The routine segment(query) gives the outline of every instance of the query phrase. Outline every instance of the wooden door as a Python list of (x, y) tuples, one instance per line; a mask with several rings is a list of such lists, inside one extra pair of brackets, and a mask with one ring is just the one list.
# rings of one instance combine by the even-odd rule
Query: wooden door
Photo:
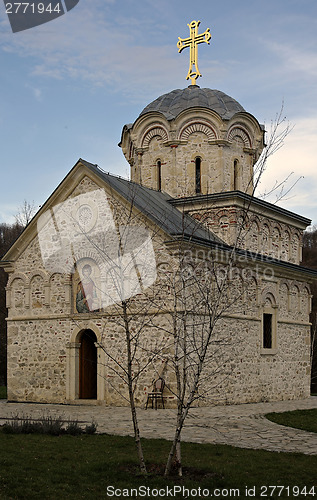
[(90, 330), (85, 330), (81, 339), (81, 345), (79, 355), (79, 399), (97, 399), (97, 349), (95, 345), (96, 337), (94, 333)]

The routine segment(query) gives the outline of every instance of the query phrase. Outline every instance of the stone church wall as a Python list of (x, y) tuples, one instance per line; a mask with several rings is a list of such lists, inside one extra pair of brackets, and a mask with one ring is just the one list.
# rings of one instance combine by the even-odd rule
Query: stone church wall
[[(257, 317), (244, 318), (235, 315), (222, 318), (215, 332), (215, 338), (222, 338), (227, 345), (213, 355), (203, 373), (201, 389), (206, 392), (203, 399), (199, 404), (235, 404), (239, 403), (303, 398), (309, 396), (310, 369), (309, 364), (309, 327), (305, 324), (287, 322), (278, 322), (278, 348), (276, 354), (261, 354), (261, 320)], [(8, 400), (64, 403), (73, 399), (67, 396), (67, 377), (74, 377), (79, 375), (68, 373), (69, 342), (73, 331), (87, 326), (88, 320), (69, 320), (65, 318), (43, 319), (10, 322), (8, 336), (9, 371), (8, 376)], [(93, 316), (89, 319), (89, 326), (93, 331), (102, 331), (101, 343), (112, 356), (120, 362), (124, 362), (125, 340), (122, 325), (113, 318), (105, 318)], [(127, 396), (126, 385), (116, 376), (113, 363), (104, 355), (101, 368), (102, 374), (98, 380), (98, 384), (104, 385), (104, 403), (114, 405), (127, 405), (122, 395)], [(151, 383), (154, 377), (162, 374), (168, 384), (175, 391), (175, 380), (172, 367), (163, 365), (166, 353), (145, 369), (140, 378), (136, 393), (136, 403), (141, 406), (145, 405), (147, 392), (151, 389)], [(170, 339), (159, 330), (149, 328), (142, 339), (148, 350), (158, 345), (168, 345)], [(166, 389), (167, 405), (173, 406), (174, 396)], [(161, 325), (169, 323), (170, 318), (160, 315), (157, 319)], [(145, 358), (140, 354), (139, 363), (146, 362)]]
[(8, 326), (8, 399), (16, 401), (27, 401), (61, 403), (65, 402), (66, 374), (66, 344), (69, 333), (69, 321), (62, 319), (43, 320), (34, 318), (33, 320), (23, 321), (24, 320), (10, 322)]
[[(206, 396), (200, 404), (219, 403), (228, 404), (307, 397), (309, 393), (309, 331), (310, 291), (304, 282), (258, 274), (245, 284), (241, 276), (234, 276), (222, 299), (232, 301), (229, 311), (225, 310), (215, 330), (215, 336), (225, 341), (221, 359), (212, 361), (206, 368), (202, 383)], [(17, 262), (15, 272), (10, 277), (7, 290), (9, 310), (8, 331), (8, 396), (10, 400), (65, 403), (76, 400), (76, 381), (79, 375), (76, 371), (75, 360), (80, 344), (80, 332), (87, 328), (97, 333), (98, 342), (117, 359), (124, 361), (124, 331), (121, 317), (112, 312), (77, 314), (70, 299), (72, 283), (68, 278), (57, 273), (50, 274), (41, 267), (40, 249), (36, 238)], [(122, 405), (127, 404), (122, 397), (126, 390), (123, 383), (116, 376), (112, 365), (103, 350), (99, 348), (99, 393), (102, 397), (99, 402)], [(164, 347), (171, 342), (165, 331), (171, 331), (171, 314), (152, 312), (155, 319), (148, 320), (143, 338), (144, 350), (160, 345)], [(158, 360), (149, 365), (141, 376), (136, 393), (137, 404), (143, 406), (153, 378), (162, 373), (173, 390), (175, 382), (171, 367), (163, 365), (167, 356), (159, 356)], [(153, 293), (158, 301), (166, 301), (164, 308), (170, 308), (164, 292), (170, 281), (169, 269), (173, 268), (165, 247), (157, 245), (157, 251), (162, 253), (158, 263), (159, 280), (154, 286)], [(262, 352), (262, 313), (269, 306), (277, 318), (276, 349), (269, 352)], [(173, 393), (166, 391), (168, 405), (174, 405)], [(141, 356), (140, 361), (145, 363), (145, 358)], [(137, 300), (147, 300), (142, 296)], [(215, 367), (218, 374), (214, 375)]]
[(247, 213), (235, 207), (227, 207), (219, 209), (215, 207), (207, 210), (189, 210), (190, 214), (228, 244), (233, 245), (237, 244), (238, 248), (244, 249), (274, 258), (296, 264), (300, 264), (302, 257), (302, 231), (295, 227), (275, 220), (261, 213), (253, 214), (249, 209)]

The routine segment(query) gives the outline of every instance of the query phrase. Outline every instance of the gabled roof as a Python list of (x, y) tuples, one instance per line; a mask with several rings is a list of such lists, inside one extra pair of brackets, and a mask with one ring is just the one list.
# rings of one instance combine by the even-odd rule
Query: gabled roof
[[(0, 261), (3, 266), (10, 263), (14, 258), (18, 254), (25, 248), (25, 242), (35, 237), (37, 233), (37, 220), (49, 207), (53, 206), (60, 201), (59, 196), (67, 196), (65, 188), (68, 179), (76, 176), (80, 168), (84, 167), (86, 173), (90, 172), (97, 176), (101, 181), (133, 205), (158, 226), (170, 237), (182, 237), (187, 240), (191, 240), (224, 244), (222, 240), (199, 224), (195, 219), (181, 212), (170, 203), (171, 197), (165, 193), (159, 192), (103, 171), (98, 165), (89, 162), (80, 158), (71, 170), (55, 190), (50, 197), (33, 218), (28, 225)], [(23, 237), (24, 245), (20, 244)]]
[[(37, 232), (37, 220), (47, 209), (55, 204), (61, 193), (65, 198), (65, 191), (66, 181), (74, 177), (77, 182), (90, 172), (99, 178), (107, 186), (133, 205), (165, 232), (172, 240), (179, 241), (184, 240), (211, 247), (217, 247), (225, 251), (232, 251), (233, 247), (227, 244), (211, 232), (206, 229), (194, 219), (173, 206), (176, 200), (165, 193), (159, 192), (103, 171), (98, 165), (79, 159), (73, 168), (63, 180), (28, 225), (23, 232), (0, 261), (0, 266), (10, 268), (10, 263), (25, 247), (25, 242), (36, 236)], [(233, 249), (237, 256), (244, 256), (248, 260), (277, 266), (291, 273), (301, 272), (308, 278), (316, 279), (317, 271), (287, 262), (278, 260), (245, 250), (239, 249)], [(19, 244), (23, 237), (23, 243)], [(79, 170), (84, 167), (84, 171)]]
[(211, 232), (206, 229), (194, 219), (190, 216), (183, 213), (171, 204), (172, 197), (165, 193), (148, 188), (128, 180), (111, 174), (104, 171), (99, 167), (84, 160), (80, 159), (79, 161), (105, 181), (110, 188), (114, 190), (154, 222), (171, 236), (183, 236), (189, 239), (193, 238), (197, 239), (223, 243), (223, 241)]

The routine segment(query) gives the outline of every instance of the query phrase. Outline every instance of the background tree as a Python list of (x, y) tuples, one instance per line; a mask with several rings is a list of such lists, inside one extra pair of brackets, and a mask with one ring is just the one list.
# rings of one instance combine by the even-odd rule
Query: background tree
[(16, 224), (20, 226), (25, 227), (31, 220), (37, 211), (35, 206), (34, 201), (30, 202), (26, 200), (25, 199), (19, 208), (18, 207), (18, 212), (16, 216), (15, 215)]
[[(0, 224), (0, 258), (4, 255), (18, 237), (19, 237), (23, 230), (33, 217), (36, 211), (34, 202), (30, 203), (25, 199), (22, 204), (18, 209), (14, 224), (8, 224), (4, 223)], [(8, 277), (7, 273), (0, 267), (0, 384), (6, 384), (6, 379), (7, 375), (6, 372), (7, 362), (6, 358), (7, 340), (7, 330), (6, 319), (7, 315), (5, 287), (7, 283)]]
[[(6, 385), (6, 365), (7, 367), (6, 354), (7, 339), (6, 330), (6, 320), (7, 314), (5, 289), (8, 277), (7, 273), (0, 267), (0, 385)], [(0, 257), (4, 255), (21, 233), (23, 229), (23, 226), (17, 223), (11, 225), (3, 223), (0, 226)]]
[[(316, 281), (311, 285), (312, 301), (312, 310), (310, 320), (312, 324), (311, 336), (312, 346), (312, 357), (311, 388), (313, 393), (317, 393), (317, 334), (316, 336), (317, 328), (317, 283)], [(302, 265), (313, 269), (317, 269), (317, 228), (314, 226), (311, 231), (306, 231), (303, 236), (303, 252)]]

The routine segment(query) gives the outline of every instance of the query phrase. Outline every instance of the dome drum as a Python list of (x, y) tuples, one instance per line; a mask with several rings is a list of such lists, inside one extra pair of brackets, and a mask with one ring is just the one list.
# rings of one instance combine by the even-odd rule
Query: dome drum
[[(156, 99), (143, 110), (133, 125), (125, 125), (120, 145), (131, 166), (131, 179), (148, 187), (165, 191), (174, 197), (221, 192), (234, 189), (238, 171), (240, 176), (239, 185), (243, 189), (252, 192), (253, 165), (264, 147), (263, 136), (263, 129), (256, 119), (250, 114), (234, 99), (219, 91), (192, 86), (183, 90), (175, 90)], [(195, 166), (199, 160), (199, 175)], [(157, 171), (158, 167), (160, 169), (159, 182)], [(194, 186), (199, 176), (199, 185)]]

